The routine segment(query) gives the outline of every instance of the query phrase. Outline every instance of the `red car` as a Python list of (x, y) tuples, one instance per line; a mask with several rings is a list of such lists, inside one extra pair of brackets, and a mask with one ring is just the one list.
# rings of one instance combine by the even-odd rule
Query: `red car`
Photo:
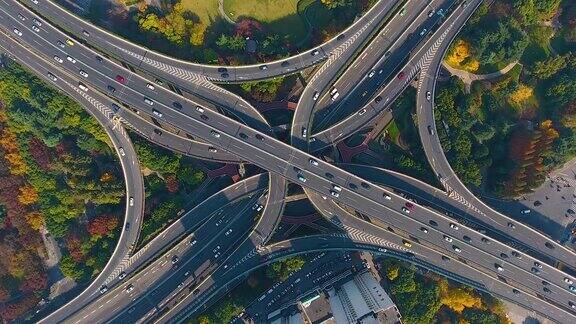
[(414, 204), (413, 204), (410, 202), (406, 202), (405, 205), (405, 207), (409, 209), (410, 210), (414, 210), (414, 206), (415, 208)]
[(405, 74), (404, 72), (400, 72), (397, 77), (401, 80), (405, 78)]
[(117, 82), (124, 84), (125, 82), (125, 78), (123, 76), (119, 75), (117, 75), (115, 79), (116, 79)]

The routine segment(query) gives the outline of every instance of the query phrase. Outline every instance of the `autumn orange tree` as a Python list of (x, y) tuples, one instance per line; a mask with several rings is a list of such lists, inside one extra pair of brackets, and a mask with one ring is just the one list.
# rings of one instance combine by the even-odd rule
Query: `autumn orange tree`
[(525, 128), (520, 129), (513, 133), (509, 146), (509, 157), (515, 163), (515, 167), (510, 171), (508, 179), (505, 183), (505, 194), (512, 197), (521, 194), (538, 185), (544, 180), (546, 170), (543, 161), (543, 156), (551, 150), (554, 140), (559, 137), (558, 131), (554, 128), (552, 120), (545, 120), (540, 123), (537, 129), (532, 131)]
[(30, 205), (36, 203), (38, 200), (38, 193), (36, 189), (33, 186), (29, 185), (24, 185), (26, 186), (19, 188), (20, 193), (18, 197), (18, 200), (21, 204), (26, 205)]

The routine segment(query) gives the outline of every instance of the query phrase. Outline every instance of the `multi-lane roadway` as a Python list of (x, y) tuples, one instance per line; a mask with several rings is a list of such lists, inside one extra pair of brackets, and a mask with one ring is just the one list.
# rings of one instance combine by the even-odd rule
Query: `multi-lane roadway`
[[(249, 264), (261, 251), (278, 221), (282, 208), (282, 199), (276, 195), (285, 190), (284, 179), (300, 184), (312, 193), (316, 193), (335, 208), (334, 201), (385, 223), (392, 223), (407, 236), (393, 235), (391, 240), (410, 247), (410, 259), (414, 262), (434, 257), (434, 262), (426, 261), (435, 272), (445, 268), (465, 282), (480, 284), (481, 288), (541, 312), (544, 306), (550, 310), (547, 315), (557, 320), (575, 319), (571, 309), (573, 296), (568, 290), (566, 281), (574, 278), (536, 258), (518, 252), (488, 236), (464, 225), (456, 225), (454, 221), (430, 207), (414, 203), (375, 184), (373, 180), (359, 177), (275, 139), (263, 120), (259, 125), (252, 125), (243, 117), (229, 118), (194, 98), (185, 97), (160, 86), (150, 86), (154, 81), (136, 73), (94, 51), (13, 1), (3, 0), (0, 9), (0, 26), (12, 39), (2, 39), (3, 43), (18, 42), (26, 46), (25, 50), (35, 52), (48, 71), (54, 70), (76, 78), (75, 91), (85, 95), (97, 92), (107, 95), (138, 114), (149, 116), (157, 126), (153, 131), (158, 137), (167, 131), (161, 127), (172, 127), (207, 144), (207, 159), (222, 151), (269, 170), (277, 180), (268, 193), (267, 211), (274, 215), (260, 218), (253, 229), (249, 221), (243, 220), (219, 234), (223, 235), (231, 229), (229, 236), (239, 245), (225, 260), (237, 260), (242, 264)], [(26, 3), (50, 20), (57, 22), (68, 19), (67, 29), (100, 51), (122, 53), (114, 56), (132, 63), (137, 58), (138, 68), (157, 76), (162, 70), (164, 77), (172, 82), (195, 82), (192, 88), (222, 105), (255, 120), (252, 109), (236, 98), (191, 72), (182, 73), (183, 67), (164, 68), (166, 63), (157, 64), (158, 60), (150, 59), (152, 52), (136, 53), (128, 42), (118, 39), (99, 29), (89, 30), (89, 25), (48, 1), (35, 1), (46, 4), (46, 12), (32, 1)], [(162, 281), (157, 277), (143, 278), (145, 292), (120, 286), (86, 306), (90, 313), (79, 312), (71, 316), (78, 321), (113, 317), (117, 319), (158, 318), (163, 321), (172, 316), (182, 316), (195, 307), (201, 298), (196, 298), (194, 291), (180, 292), (182, 301), (175, 301), (171, 285), (151, 291), (159, 281), (173, 284), (174, 280)], [(453, 7), (450, 14), (430, 37), (419, 42), (404, 69), (404, 78), (394, 78), (379, 94), (389, 95), (389, 100), (365, 114), (348, 118), (340, 124), (350, 133), (380, 114), (385, 106), (397, 96), (417, 72), (427, 66), (444, 51), (444, 47), (481, 1), (477, 0), (466, 6)], [(382, 19), (391, 7), (381, 1), (350, 28), (359, 28), (353, 33), (346, 31), (334, 40), (334, 44), (363, 44), (356, 39)], [(543, 239), (542, 247), (527, 240), (536, 250), (573, 267), (576, 263), (573, 253), (533, 230), (533, 238)], [(127, 294), (137, 294), (138, 307), (131, 306), (131, 298), (109, 304), (122, 303), (117, 310), (106, 308), (106, 313), (90, 307), (104, 308), (102, 301), (119, 295), (123, 288)], [(186, 254), (186, 269), (191, 270), (203, 266), (200, 261), (213, 258), (216, 252), (204, 249), (192, 255)], [(222, 278), (230, 278), (231, 270), (219, 264), (214, 269), (212, 293), (221, 290), (225, 281), (215, 274), (222, 273)], [(312, 239), (314, 249), (323, 249), (339, 242), (338, 235)], [(357, 222), (358, 218), (347, 216), (353, 226), (343, 226), (347, 236), (361, 228), (360, 233), (370, 232), (372, 228)], [(327, 146), (341, 137), (338, 131), (336, 135), (316, 136), (317, 142)], [(327, 79), (333, 79), (340, 64), (333, 64), (326, 73)], [(390, 232), (380, 230), (370, 237), (381, 239), (390, 236)], [(32, 29), (30, 20), (34, 17), (43, 23), (37, 31)], [(297, 244), (288, 251), (298, 253), (311, 249)], [(288, 255), (282, 251), (265, 258), (265, 262)], [(157, 310), (167, 305), (173, 305), (163, 316)], [(145, 298), (155, 291), (163, 297)], [(504, 232), (508, 236), (516, 239), (517, 232)], [(224, 265), (235, 269), (237, 265), (226, 261)], [(524, 228), (522, 224), (512, 222), (513, 228)], [(255, 267), (242, 265), (245, 273)], [(207, 246), (212, 247), (213, 240), (206, 238)], [(396, 243), (395, 250), (407, 249)], [(447, 264), (445, 258), (459, 260)], [(543, 285), (551, 293), (541, 293)], [(216, 73), (227, 73), (211, 67)], [(409, 28), (423, 28), (412, 24)], [(222, 80), (212, 75), (207, 78)], [(328, 81), (318, 86), (327, 87)], [(25, 16), (23, 21), (17, 14)]]

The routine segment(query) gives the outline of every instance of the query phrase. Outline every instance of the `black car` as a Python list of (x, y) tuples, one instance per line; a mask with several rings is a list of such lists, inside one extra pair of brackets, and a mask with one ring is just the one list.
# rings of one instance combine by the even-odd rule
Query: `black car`
[(289, 61), (283, 61), (281, 64), (282, 67), (286, 67), (289, 66)]
[(222, 73), (227, 72), (227, 68), (223, 67), (219, 67), (221, 68), (218, 68), (218, 72)]
[(182, 105), (178, 102), (173, 102), (173, 106), (177, 109), (180, 110), (182, 109)]
[(114, 113), (117, 113), (120, 109), (120, 107), (116, 104), (113, 103), (111, 106), (112, 109)]
[(158, 129), (154, 129), (154, 133), (158, 135), (162, 135), (162, 131), (161, 131)]
[(222, 73), (221, 76), (223, 78), (228, 78), (229, 76), (229, 74), (227, 73)]
[(128, 231), (130, 227), (130, 223), (126, 223), (125, 228), (126, 231)]
[(117, 90), (112, 86), (110, 85), (107, 86), (108, 91), (112, 92), (113, 93)]
[(382, 97), (381, 96), (377, 96), (374, 100), (377, 104), (378, 103), (382, 101)]
[(338, 39), (339, 41), (344, 39), (345, 38), (345, 34), (341, 34), (337, 37), (337, 41)]

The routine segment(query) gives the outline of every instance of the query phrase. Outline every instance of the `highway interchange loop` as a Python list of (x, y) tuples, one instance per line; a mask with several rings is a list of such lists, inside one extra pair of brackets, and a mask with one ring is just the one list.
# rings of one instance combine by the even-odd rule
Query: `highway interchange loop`
[[(130, 282), (137, 288), (128, 292), (115, 276), (120, 269), (129, 269), (133, 244), (137, 239), (137, 229), (121, 236), (117, 249), (103, 272), (81, 295), (39, 322), (104, 322), (108, 321), (179, 322), (208, 304), (209, 299), (230, 288), (226, 285), (258, 267), (289, 255), (327, 249), (366, 249), (404, 259), (529, 308), (555, 321), (569, 323), (575, 321), (574, 293), (567, 290), (567, 282), (576, 279), (555, 266), (557, 262), (576, 269), (575, 254), (542, 234), (487, 207), (463, 186), (450, 168), (438, 140), (427, 132), (428, 125), (434, 126), (433, 101), (427, 99), (426, 92), (434, 90), (436, 76), (443, 54), (458, 31), (482, 1), (434, 1), (434, 7), (445, 9), (446, 17), (427, 16), (432, 2), (415, 0), (399, 1), (380, 1), (345, 31), (321, 46), (293, 57), (261, 66), (229, 67), (208, 66), (178, 61), (127, 42), (84, 21), (47, 0), (0, 0), (0, 45), (18, 61), (81, 102), (90, 110), (95, 107), (101, 114), (93, 113), (103, 125), (111, 125), (112, 120), (119, 121), (161, 145), (195, 157), (224, 162), (249, 162), (268, 171), (268, 176), (262, 175), (246, 179), (225, 190), (235, 190), (240, 196), (225, 196), (234, 207), (224, 211), (220, 200), (208, 199), (202, 205), (213, 211), (201, 224), (168, 228), (162, 235), (171, 235), (172, 247), (161, 244), (141, 250), (147, 261), (136, 265), (124, 282)], [(310, 154), (335, 143), (387, 116), (392, 101), (417, 77), (419, 130), (427, 157), (446, 190), (443, 195), (416, 180), (404, 179), (425, 192), (434, 192), (433, 198), (419, 200), (409, 215), (401, 211), (409, 200), (394, 187), (376, 180), (380, 171), (368, 170), (352, 173)], [(243, 82), (291, 73), (324, 62), (301, 96), (294, 116), (291, 146), (276, 139), (265, 119), (249, 103), (210, 82)], [(340, 230), (334, 234), (302, 238), (268, 244), (282, 213), (287, 180), (301, 185), (320, 212)], [(356, 93), (355, 84), (369, 82), (364, 88), (370, 93), (364, 106), (338, 123), (314, 133), (312, 119), (316, 92), (324, 102), (333, 82), (349, 83), (341, 88)], [(125, 222), (140, 225), (143, 202), (143, 189), (136, 156), (130, 143), (125, 140), (116, 144), (125, 173), (128, 194), (138, 203), (127, 209)], [(349, 73), (344, 68), (352, 64), (361, 71), (387, 70), (379, 81), (367, 80), (366, 73)], [(358, 213), (409, 235), (405, 236), (355, 217)], [(165, 259), (176, 253), (184, 260), (175, 271)], [(111, 284), (110, 291), (100, 296), (94, 287), (104, 282)], [(32, 16), (42, 22), (40, 32), (29, 29)], [(125, 131), (115, 123), (108, 132), (112, 138)], [(458, 210), (462, 217), (451, 218), (445, 214), (446, 207)], [(173, 85), (174, 90), (158, 85), (150, 87), (156, 78)], [(403, 20), (397, 13), (403, 7), (410, 8), (410, 16)], [(394, 72), (399, 66), (403, 77), (395, 77)], [(58, 45), (72, 38), (74, 45)], [(336, 187), (340, 188), (338, 196), (329, 194)], [(79, 69), (91, 77), (78, 77)], [(406, 43), (413, 47), (406, 57)], [(364, 50), (373, 58), (365, 61)]]

